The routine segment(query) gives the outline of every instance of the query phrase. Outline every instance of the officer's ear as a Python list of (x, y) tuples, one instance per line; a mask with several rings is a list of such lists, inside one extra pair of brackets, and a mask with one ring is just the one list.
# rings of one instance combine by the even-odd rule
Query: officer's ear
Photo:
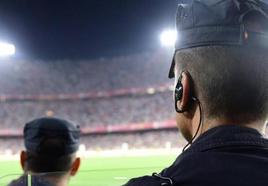
[(190, 93), (191, 89), (190, 91), (191, 86), (191, 82), (190, 75), (186, 72), (182, 72), (181, 77), (179, 79), (180, 82), (177, 83), (180, 83), (182, 87), (182, 91), (181, 96), (179, 100), (176, 100), (177, 108), (182, 111), (187, 110), (187, 108), (189, 105), (191, 97), (191, 91)]
[(76, 158), (71, 167), (71, 168), (70, 172), (71, 176), (75, 176), (80, 166), (81, 161), (79, 157), (77, 158)]
[(20, 158), (20, 163), (23, 170), (25, 171), (26, 168), (25, 163), (26, 165), (27, 153), (25, 151), (21, 151)]

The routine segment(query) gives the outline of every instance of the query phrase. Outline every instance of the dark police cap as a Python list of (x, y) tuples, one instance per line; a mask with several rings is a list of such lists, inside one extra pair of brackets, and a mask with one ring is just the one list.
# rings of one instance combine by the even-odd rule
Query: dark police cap
[[(39, 154), (63, 155), (67, 155), (73, 153), (77, 151), (79, 146), (80, 132), (79, 126), (75, 126), (70, 122), (62, 119), (56, 118), (40, 118), (29, 122), (25, 125), (24, 130), (24, 140), (25, 146), (27, 151)], [(48, 141), (53, 142), (51, 143), (47, 143)]]
[[(216, 45), (235, 45), (239, 46), (246, 45), (259, 45), (267, 47), (268, 43), (268, 36), (267, 32), (249, 31), (245, 26), (247, 17), (253, 15), (261, 18), (263, 25), (263, 23), (268, 25), (268, 4), (267, 0), (181, 0), (177, 11), (176, 22), (176, 26), (178, 34), (178, 39), (175, 46), (175, 52), (184, 49), (203, 46)], [(169, 78), (174, 78), (174, 69), (175, 63), (174, 56), (169, 73)]]

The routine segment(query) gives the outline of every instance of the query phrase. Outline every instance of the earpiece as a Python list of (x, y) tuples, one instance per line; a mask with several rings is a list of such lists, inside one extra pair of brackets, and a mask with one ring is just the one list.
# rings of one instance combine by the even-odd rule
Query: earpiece
[(189, 106), (192, 102), (191, 101), (195, 101), (198, 99), (194, 97), (192, 93), (192, 86), (190, 86), (191, 90), (190, 88), (190, 96), (191, 100), (188, 105), (185, 108), (181, 109), (178, 108), (177, 103), (179, 101), (181, 101), (183, 94), (183, 86), (181, 82), (182, 78), (182, 74), (181, 74), (176, 85), (174, 94), (175, 100), (175, 108), (176, 112), (181, 113), (185, 112)]
[(175, 88), (175, 99), (176, 101), (180, 101), (182, 98), (183, 91), (183, 87), (181, 83), (182, 82), (178, 82)]
[(186, 110), (182, 110), (178, 108), (177, 103), (179, 101), (182, 99), (183, 91), (183, 87), (180, 80), (181, 79), (181, 77), (177, 83), (176, 87), (175, 88), (175, 94), (174, 92), (175, 100), (175, 108), (176, 112), (181, 113), (182, 113)]
[[(188, 144), (184, 146), (183, 151), (184, 152), (192, 143), (197, 136), (198, 133), (201, 127), (203, 120), (203, 113), (201, 104), (198, 98), (195, 97), (193, 93), (193, 83), (194, 82), (190, 81), (190, 89), (189, 93), (190, 99), (186, 106), (184, 108), (180, 109), (178, 108), (177, 103), (179, 100), (180, 102), (183, 96), (183, 86), (181, 82), (182, 80), (182, 72), (180, 76), (176, 85), (174, 93), (175, 101), (175, 106), (176, 112), (181, 113), (182, 113), (188, 110), (192, 103), (193, 104), (195, 102), (198, 104), (200, 113), (200, 118), (197, 130), (196, 131), (192, 138), (188, 143)], [(191, 77), (189, 73), (189, 78), (191, 78)], [(187, 70), (186, 73), (188, 73)], [(191, 80), (193, 79), (189, 79)]]
[(176, 112), (181, 113), (185, 112), (186, 111), (185, 108), (181, 109), (178, 108), (177, 103), (179, 101), (181, 101), (183, 94), (183, 86), (181, 82), (182, 80), (182, 75), (183, 71), (180, 76), (176, 85), (174, 94), (175, 98), (175, 108)]

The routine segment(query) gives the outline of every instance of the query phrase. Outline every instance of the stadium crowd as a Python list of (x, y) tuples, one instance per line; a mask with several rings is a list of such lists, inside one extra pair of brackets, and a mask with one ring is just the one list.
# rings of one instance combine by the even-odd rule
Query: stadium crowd
[[(165, 73), (162, 71), (168, 71), (167, 54), (159, 53), (145, 53), (141, 55), (135, 55), (110, 59), (99, 59), (91, 62), (81, 61), (75, 62), (70, 60), (53, 62), (33, 61), (22, 61), (11, 63), (0, 63), (0, 95), (27, 95), (73, 93), (80, 93), (94, 91), (105, 91), (130, 88), (156, 86), (169, 83)], [(84, 128), (100, 126), (119, 125), (126, 125), (136, 123), (162, 121), (174, 119), (173, 96), (171, 91), (167, 91), (160, 93), (155, 93), (144, 95), (128, 95), (116, 97), (92, 99), (68, 100), (38, 101), (4, 101), (0, 102), (0, 121), (1, 129), (22, 129), (25, 123), (35, 118), (46, 116), (51, 116), (64, 118), (70, 120)], [(170, 143), (173, 147), (181, 146), (185, 143), (178, 135), (176, 130), (172, 131), (156, 131), (135, 133), (95, 135), (82, 136), (82, 143), (89, 149), (114, 149), (121, 148), (124, 143), (130, 148), (145, 148), (151, 147), (160, 148), (165, 146)], [(9, 149), (14, 153), (19, 151), (23, 146), (21, 138), (2, 137), (0, 140), (2, 144), (0, 150), (2, 154)]]
[[(109, 90), (129, 88), (140, 87), (145, 87), (167, 83), (168, 62), (170, 57), (167, 53), (159, 52), (150, 52), (146, 53), (128, 56), (111, 58), (111, 59), (102, 58), (94, 60), (86, 61), (61, 60), (57, 61), (17, 61), (0, 64), (0, 95), (25, 95), (48, 94), (75, 93), (80, 93), (92, 91)], [(167, 73), (162, 73), (164, 71)]]
[[(85, 145), (85, 149), (88, 150), (100, 151), (103, 150), (112, 150), (128, 148), (129, 149), (155, 148), (163, 148), (182, 147), (186, 143), (180, 135), (177, 130), (162, 130), (160, 131), (150, 131), (135, 133), (109, 134), (103, 135), (92, 135), (82, 136), (81, 140), (81, 144)], [(10, 154), (19, 153), (20, 150), (24, 149), (23, 138), (0, 138), (1, 147), (0, 148), (0, 154)]]
[[(169, 54), (161, 52), (150, 52), (146, 53), (109, 59), (102, 58), (89, 61), (74, 61), (70, 60), (60, 61), (19, 61), (0, 64), (0, 95), (44, 95), (77, 94), (98, 91), (105, 91), (134, 88), (142, 88), (154, 86), (158, 86), (169, 83), (165, 73), (159, 73), (163, 71), (168, 71), (168, 62)], [(90, 127), (114, 125), (127, 125), (131, 123), (136, 123), (172, 120), (174, 116), (174, 112), (171, 106), (172, 102), (172, 91), (166, 91), (161, 93), (154, 93), (146, 95), (129, 95), (117, 97), (92, 99), (40, 101), (34, 100), (30, 101), (24, 100), (15, 101), (9, 100), (0, 102), (0, 121), (1, 129), (22, 129), (25, 123), (35, 118), (46, 116), (51, 116), (64, 118), (73, 122), (83, 127)], [(86, 148), (95, 149), (102, 149), (121, 148), (122, 143), (128, 143), (130, 148), (147, 147), (153, 146), (160, 147), (165, 144), (164, 139), (166, 134), (170, 136), (175, 140), (176, 132), (155, 132), (148, 132), (144, 133), (134, 133), (110, 135), (95, 135), (83, 136), (82, 141), (86, 146)], [(0, 139), (3, 142), (0, 150), (3, 153), (9, 149), (14, 153), (23, 147), (22, 138), (13, 138), (7, 137)], [(143, 140), (140, 140), (142, 135)]]
[(171, 107), (172, 103), (172, 92), (166, 92), (164, 93), (158, 93), (153, 95), (116, 97), (105, 99), (97, 99), (65, 101), (44, 101), (40, 102), (32, 101), (20, 102), (22, 101), (8, 102), (4, 102), (0, 103), (0, 123), (2, 129), (15, 129), (22, 128), (25, 123), (30, 120), (38, 117), (47, 116), (61, 117), (72, 121), (82, 127), (113, 125), (121, 125), (131, 123), (158, 121), (164, 121), (173, 118), (174, 112)]

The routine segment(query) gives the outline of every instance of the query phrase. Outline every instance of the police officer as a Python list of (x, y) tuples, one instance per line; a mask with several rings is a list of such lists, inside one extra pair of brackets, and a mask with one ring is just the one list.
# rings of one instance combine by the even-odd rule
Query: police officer
[[(75, 175), (79, 169), (80, 163), (80, 158), (76, 155), (79, 145), (80, 131), (79, 127), (77, 127), (70, 122), (69, 121), (57, 118), (38, 118), (26, 124), (24, 128), (24, 140), (26, 151), (21, 151), (21, 164), (26, 176), (23, 176), (17, 180), (10, 183), (10, 186), (17, 185), (24, 186), (29, 184), (25, 184), (30, 180), (31, 184), (29, 185), (38, 186), (67, 186), (69, 181), (70, 177)], [(27, 175), (31, 175), (29, 180)]]
[(160, 185), (191, 186), (227, 186), (259, 186), (268, 185), (268, 140), (264, 138), (265, 123), (268, 115), (268, 4), (261, 0), (185, 0), (179, 4), (176, 18), (178, 38), (175, 48), (175, 52), (169, 75), (170, 79), (175, 77), (174, 101), (178, 128), (188, 142), (183, 151), (171, 166), (165, 169), (161, 173), (132, 179), (125, 185), (130, 186), (156, 186)]

